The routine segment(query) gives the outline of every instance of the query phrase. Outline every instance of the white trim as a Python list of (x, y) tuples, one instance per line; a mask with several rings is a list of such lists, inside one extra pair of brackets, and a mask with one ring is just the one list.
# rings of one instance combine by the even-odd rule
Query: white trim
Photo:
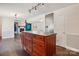
[(75, 35), (79, 36), (79, 33), (65, 33), (68, 35)]
[(14, 38), (14, 36), (10, 37), (2, 37), (2, 39)]
[(60, 45), (56, 44), (58, 46), (60, 46), (73, 51), (78, 52), (79, 52), (79, 49), (74, 48), (67, 46)]
[(79, 52), (79, 49), (74, 48), (66, 46), (65, 48), (66, 48), (73, 51), (78, 52)]
[(62, 45), (55, 44), (58, 46), (65, 47), (66, 49), (66, 46)]

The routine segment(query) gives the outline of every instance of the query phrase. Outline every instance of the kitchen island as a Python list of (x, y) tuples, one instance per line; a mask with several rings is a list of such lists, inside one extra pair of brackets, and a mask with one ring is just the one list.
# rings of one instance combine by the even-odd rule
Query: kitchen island
[(21, 32), (21, 41), (23, 49), (28, 53), (33, 56), (52, 56), (56, 54), (56, 33), (46, 34), (40, 34), (29, 32)]

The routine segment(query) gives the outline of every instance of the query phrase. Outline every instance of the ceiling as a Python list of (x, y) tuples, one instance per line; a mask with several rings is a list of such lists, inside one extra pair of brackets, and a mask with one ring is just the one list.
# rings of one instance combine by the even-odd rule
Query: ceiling
[(27, 17), (37, 14), (42, 14), (48, 12), (57, 10), (71, 5), (74, 5), (74, 3), (45, 3), (44, 6), (39, 6), (37, 10), (35, 11), (34, 9), (31, 14), (30, 12), (29, 14), (28, 10), (32, 8), (32, 6), (36, 6), (38, 4), (36, 3), (0, 3), (0, 16), (10, 16), (14, 17), (14, 16), (16, 13), (18, 17)]

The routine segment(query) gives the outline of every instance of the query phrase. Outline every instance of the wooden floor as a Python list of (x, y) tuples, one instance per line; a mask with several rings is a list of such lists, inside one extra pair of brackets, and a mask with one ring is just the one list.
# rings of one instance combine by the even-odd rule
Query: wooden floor
[(26, 56), (30, 54), (24, 53), (26, 52), (22, 49), (21, 44), (19, 39), (3, 39), (0, 43), (0, 56)]
[[(20, 39), (14, 39), (10, 38), (12, 39), (4, 39), (0, 41), (0, 56), (31, 56), (26, 52), (25, 52), (21, 46), (21, 44)], [(72, 51), (62, 47), (58, 46), (56, 46), (56, 56), (79, 56), (79, 53)]]
[(79, 52), (72, 51), (63, 47), (59, 46), (56, 46), (56, 56), (79, 56)]

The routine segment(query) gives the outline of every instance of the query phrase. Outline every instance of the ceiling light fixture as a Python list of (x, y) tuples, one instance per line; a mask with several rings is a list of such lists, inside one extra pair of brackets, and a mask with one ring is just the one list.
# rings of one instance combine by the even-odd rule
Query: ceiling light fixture
[(35, 5), (35, 10), (37, 10), (36, 6)]
[(44, 3), (41, 4), (44, 5)]
[(31, 10), (29, 8), (29, 13), (31, 13)]
[(33, 12), (31, 11), (33, 10), (37, 10), (37, 7), (44, 5), (44, 3), (38, 3), (37, 5), (33, 7), (33, 5), (31, 9), (29, 9), (29, 13)]

